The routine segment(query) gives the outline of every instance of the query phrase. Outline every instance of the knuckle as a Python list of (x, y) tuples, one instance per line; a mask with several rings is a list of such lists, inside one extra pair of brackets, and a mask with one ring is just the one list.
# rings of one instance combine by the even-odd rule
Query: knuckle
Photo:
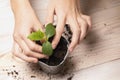
[(60, 13), (60, 15), (65, 16), (65, 14), (68, 12), (65, 10), (64, 10), (57, 11)]
[(14, 40), (16, 40), (20, 38), (25, 34), (20, 32), (18, 33), (15, 32), (13, 35)]
[(86, 24), (86, 20), (82, 18), (79, 18), (79, 24), (80, 22), (82, 26), (82, 24), (85, 25)]
[(61, 16), (63, 20), (66, 16), (66, 15), (64, 11), (62, 11), (60, 17), (61, 19)]
[(81, 32), (81, 29), (79, 28), (76, 30), (79, 32)]
[(15, 40), (18, 39), (18, 35), (19, 34), (15, 33), (14, 32), (13, 37)]
[(75, 33), (76, 32), (77, 33), (81, 33), (81, 29), (80, 28), (76, 29)]
[(87, 15), (85, 15), (81, 16), (85, 19), (90, 21), (91, 19), (91, 17)]
[(19, 36), (22, 37), (25, 35), (23, 32), (19, 32)]
[(27, 62), (35, 62), (30, 59), (26, 59)]
[(88, 23), (84, 20), (82, 20), (82, 24), (85, 25)]
[(12, 52), (14, 56), (19, 57), (17, 53), (13, 51), (14, 52)]
[(88, 18), (86, 19), (91, 20), (91, 17), (89, 16), (86, 17)]
[(63, 31), (57, 31), (56, 34), (56, 38), (58, 38), (62, 35)]
[(30, 55), (31, 51), (28, 49), (27, 48), (24, 52), (25, 55)]
[(30, 50), (35, 50), (37, 48), (33, 45), (30, 45), (29, 49), (30, 47)]

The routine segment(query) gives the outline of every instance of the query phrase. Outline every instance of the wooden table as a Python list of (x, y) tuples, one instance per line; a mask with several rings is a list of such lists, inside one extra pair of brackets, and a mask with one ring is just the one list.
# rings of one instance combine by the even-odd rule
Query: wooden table
[[(91, 67), (96, 65), (105, 63), (120, 58), (120, 0), (81, 0), (82, 9), (84, 13), (89, 15), (93, 18), (92, 19), (93, 24), (92, 29), (87, 36), (84, 41), (83, 40), (79, 46), (75, 49), (73, 53), (69, 55), (67, 62), (67, 63), (61, 73), (54, 75), (47, 74), (41, 71), (40, 67), (36, 64), (27, 63), (23, 61), (16, 59), (10, 52), (7, 54), (1, 57), (0, 62), (0, 75), (2, 75), (10, 77), (10, 76), (14, 78), (16, 80), (69, 80), (72, 75), (76, 72), (86, 68)], [(43, 24), (44, 22), (45, 24), (45, 19), (47, 11), (47, 4), (48, 0), (31, 0), (31, 3), (39, 17)]]

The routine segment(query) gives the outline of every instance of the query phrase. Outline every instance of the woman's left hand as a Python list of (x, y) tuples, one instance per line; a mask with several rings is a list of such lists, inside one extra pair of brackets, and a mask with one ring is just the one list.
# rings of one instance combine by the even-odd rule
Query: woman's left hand
[(81, 42), (81, 40), (83, 40), (86, 35), (87, 31), (91, 28), (91, 21), (90, 17), (81, 13), (79, 8), (80, 4), (80, 0), (48, 0), (50, 1), (48, 5), (48, 12), (47, 19), (47, 23), (53, 23), (54, 15), (58, 16), (57, 17), (57, 21), (56, 34), (53, 40), (52, 45), (54, 49), (57, 45), (64, 30), (64, 28), (65, 24), (69, 24), (72, 32), (73, 33), (72, 38), (72, 40), (69, 46), (69, 51), (72, 52), (73, 50), (77, 45), (77, 44)]

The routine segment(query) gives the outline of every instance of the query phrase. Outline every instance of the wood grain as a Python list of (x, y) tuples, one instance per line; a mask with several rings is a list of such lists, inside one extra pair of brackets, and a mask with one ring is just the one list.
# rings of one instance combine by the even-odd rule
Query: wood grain
[[(2, 58), (0, 60), (0, 74), (4, 74), (7, 75), (7, 72), (9, 72), (13, 70), (16, 70), (20, 72), (18, 77), (22, 78), (18, 80), (22, 80), (24, 79), (28, 80), (50, 80), (50, 79), (55, 80), (67, 80), (68, 76), (69, 77), (76, 72), (82, 69), (86, 68), (100, 64), (114, 60), (120, 58), (120, 0), (81, 0), (81, 5), (82, 11), (86, 14), (91, 16), (92, 18), (92, 28), (85, 39), (80, 43), (74, 51), (74, 52), (70, 54), (68, 58), (67, 63), (64, 68), (62, 72), (61, 70), (61, 74), (53, 75), (46, 74), (43, 72), (38, 70), (38, 65), (29, 64), (25, 62), (18, 62), (15, 58), (15, 61), (11, 56), (10, 58), (11, 54), (6, 55)], [(48, 0), (31, 0), (31, 3), (35, 10), (42, 23), (45, 24), (45, 19), (47, 15), (47, 6)], [(33, 79), (31, 77), (31, 75), (35, 76), (35, 78)], [(8, 71), (4, 71), (2, 70), (4, 69), (8, 69)], [(16, 67), (14, 67), (11, 66), (16, 65)], [(5, 64), (5, 63), (9, 63), (10, 64)], [(7, 60), (8, 59), (10, 60)]]

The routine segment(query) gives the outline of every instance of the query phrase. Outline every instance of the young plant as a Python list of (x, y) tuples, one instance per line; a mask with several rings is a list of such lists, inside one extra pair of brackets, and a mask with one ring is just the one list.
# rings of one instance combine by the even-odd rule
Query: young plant
[(48, 56), (52, 55), (53, 51), (53, 49), (51, 43), (49, 42), (49, 38), (55, 35), (55, 29), (53, 24), (52, 23), (48, 23), (50, 24), (47, 24), (45, 28), (45, 32), (43, 32), (39, 30), (35, 32), (32, 32), (28, 37), (30, 40), (35, 41), (40, 41), (42, 44), (42, 50), (43, 54), (48, 55)]

